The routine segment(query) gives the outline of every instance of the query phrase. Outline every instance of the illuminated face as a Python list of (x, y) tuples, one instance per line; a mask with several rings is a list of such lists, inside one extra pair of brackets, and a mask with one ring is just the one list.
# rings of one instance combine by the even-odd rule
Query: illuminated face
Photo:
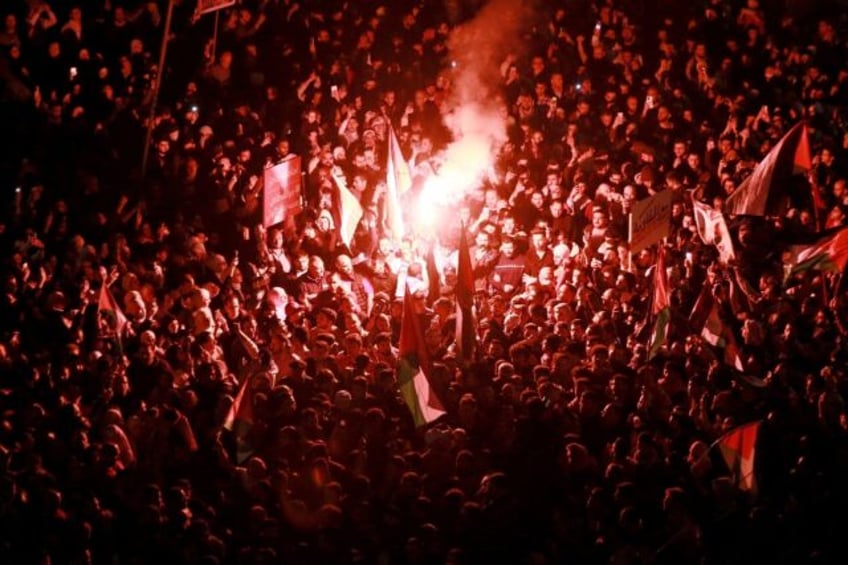
[(564, 208), (562, 202), (558, 200), (551, 201), (550, 209), (550, 213), (552, 217), (557, 218), (561, 216)]
[(538, 251), (543, 251), (546, 247), (547, 243), (545, 235), (541, 233), (533, 233), (531, 237), (532, 237), (531, 241), (534, 249)]
[(314, 278), (319, 278), (324, 275), (325, 269), (323, 260), (320, 257), (314, 256), (309, 259), (309, 274)]
[(544, 195), (540, 192), (534, 192), (531, 196), (531, 203), (535, 208), (540, 209), (544, 206)]
[(593, 212), (592, 223), (594, 228), (598, 229), (606, 227), (608, 222), (606, 214), (603, 212)]

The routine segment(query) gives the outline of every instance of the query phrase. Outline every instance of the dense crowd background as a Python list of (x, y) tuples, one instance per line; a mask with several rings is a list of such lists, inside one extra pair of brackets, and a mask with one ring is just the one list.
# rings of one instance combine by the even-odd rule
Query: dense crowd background
[[(462, 2), (246, 0), (222, 13), (213, 52), (212, 16), (193, 18), (194, 2), (177, 0), (167, 70), (156, 69), (166, 2), (5, 0), (0, 7), (0, 72), (3, 102), (0, 342), (0, 558), (4, 563), (257, 563), (286, 562), (391, 563), (830, 563), (844, 554), (848, 420), (846, 409), (846, 294), (840, 277), (811, 272), (783, 281), (782, 246), (821, 229), (843, 225), (848, 210), (847, 13), (843, 2), (574, 0), (532, 3), (538, 17), (500, 68), (508, 134), (490, 175), (441, 226), (438, 242), (416, 237), (392, 242), (383, 223), (388, 125), (397, 133), (418, 193), (450, 137), (440, 118), (451, 97), (450, 32), (475, 12)], [(717, 209), (780, 137), (802, 118), (810, 129), (815, 168), (793, 188), (796, 201), (785, 217), (730, 219), (738, 260), (727, 266), (696, 235), (688, 192)], [(671, 235), (664, 244), (673, 304), (669, 339), (660, 356), (648, 360), (646, 345), (656, 247), (638, 253), (626, 272), (627, 213), (634, 202), (663, 190), (675, 191)], [(415, 289), (434, 366), (430, 379), (448, 414), (427, 428), (416, 429), (395, 383), (400, 322), (399, 274)], [(470, 367), (459, 364), (453, 342), (455, 262), (460, 217), (468, 221), (476, 296), (479, 354)], [(286, 228), (261, 226), (263, 168), (292, 154), (304, 159), (306, 210)], [(740, 490), (710, 444), (734, 425), (762, 420), (757, 452), (757, 493)], [(711, 285), (725, 322), (737, 332), (745, 371), (736, 372), (687, 320), (702, 286)], [(366, 210), (350, 247), (338, 240), (329, 172), (342, 173)], [(101, 285), (107, 285), (129, 321), (118, 336), (98, 308)], [(140, 165), (153, 84), (163, 78), (147, 175)], [(250, 429), (223, 425), (244, 381), (250, 385)]]

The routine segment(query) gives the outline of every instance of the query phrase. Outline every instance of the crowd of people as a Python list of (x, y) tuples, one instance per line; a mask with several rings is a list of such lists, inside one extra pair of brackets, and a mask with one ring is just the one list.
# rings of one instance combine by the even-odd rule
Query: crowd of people
[[(196, 17), (194, 1), (176, 0), (166, 69), (156, 68), (168, 2), (132, 0), (5, 0), (0, 7), (0, 68), (6, 148), (0, 158), (3, 291), (0, 310), (0, 556), (4, 563), (494, 563), (827, 563), (839, 561), (846, 524), (848, 449), (846, 294), (840, 273), (807, 272), (785, 278), (781, 254), (789, 244), (846, 223), (848, 170), (848, 13), (843, 2), (575, 0), (526, 3), (533, 16), (504, 61), (489, 61), (501, 80), (491, 90), (503, 108), (506, 134), (488, 175), (452, 210), (443, 210), (434, 237), (418, 232), (415, 199), (439, 168), (441, 152), (453, 137), (442, 116), (453, 109), (451, 36), (483, 3), (430, 0), (244, 0), (218, 14)], [(736, 259), (727, 263), (695, 230), (693, 199), (718, 210), (779, 139), (801, 119), (807, 124), (813, 161), (809, 174), (780, 180), (792, 199), (785, 216), (728, 218)], [(397, 383), (398, 349), (406, 289), (412, 292), (431, 359), (428, 379), (446, 414), (417, 428)], [(263, 170), (295, 155), (303, 160), (303, 212), (283, 225), (263, 226)], [(477, 350), (470, 364), (458, 355), (454, 329), (457, 252), (461, 229), (471, 242)], [(665, 190), (674, 192), (669, 237), (629, 258), (627, 217), (634, 203)], [(394, 238), (386, 222), (388, 138), (395, 131), (413, 181), (405, 202), (406, 237)], [(755, 452), (756, 488), (743, 486), (712, 444), (740, 424), (761, 421)], [(741, 366), (735, 366), (689, 322), (693, 306), (706, 285), (739, 344)], [(663, 347), (649, 352), (656, 262), (663, 247), (672, 313)], [(364, 211), (350, 242), (340, 236), (336, 178), (343, 178)], [(159, 80), (149, 161), (140, 168), (145, 136)]]

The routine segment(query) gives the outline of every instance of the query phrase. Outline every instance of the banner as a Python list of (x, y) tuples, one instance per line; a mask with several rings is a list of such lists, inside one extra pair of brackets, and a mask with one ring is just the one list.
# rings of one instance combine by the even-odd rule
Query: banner
[(642, 250), (668, 236), (670, 226), (672, 199), (672, 191), (664, 190), (649, 198), (640, 201), (633, 204), (630, 220), (630, 232), (629, 236), (630, 250), (634, 255)]
[(236, 0), (198, 0), (196, 14), (199, 15), (209, 13), (232, 6), (236, 4)]
[(301, 197), (302, 188), (301, 157), (295, 156), (265, 170), (264, 183), (263, 223), (266, 228), (280, 223), (299, 214), (302, 210)]
[(715, 246), (719, 253), (719, 258), (722, 263), (726, 264), (735, 259), (735, 253), (731, 237), (722, 213), (692, 198), (694, 220), (699, 235), (704, 244)]

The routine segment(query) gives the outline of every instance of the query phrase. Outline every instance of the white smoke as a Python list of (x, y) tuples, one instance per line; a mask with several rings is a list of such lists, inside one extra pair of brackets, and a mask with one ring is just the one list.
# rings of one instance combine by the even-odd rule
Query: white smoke
[(425, 186), (425, 200), (457, 201), (478, 185), (491, 169), (499, 150), (507, 139), (507, 111), (499, 90), (503, 81), (500, 72), (500, 65), (509, 54), (519, 54), (522, 33), (534, 15), (530, 3), (519, 0), (491, 0), (470, 20), (457, 26), (449, 37), (448, 46), (453, 68), (452, 93), (446, 103), (445, 124), (452, 133), (453, 140), (437, 158), (441, 163), (436, 176)]

